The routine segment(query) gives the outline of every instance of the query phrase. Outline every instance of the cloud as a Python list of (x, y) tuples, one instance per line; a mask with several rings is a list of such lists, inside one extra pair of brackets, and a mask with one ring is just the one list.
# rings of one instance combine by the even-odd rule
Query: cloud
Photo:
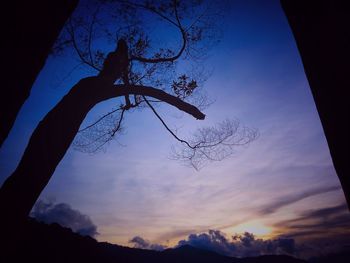
[(151, 241), (146, 240), (139, 236), (134, 236), (129, 242), (129, 243), (133, 243), (135, 248), (146, 249), (152, 250), (161, 251), (167, 248), (168, 247), (159, 244), (155, 244), (150, 242)]
[(329, 186), (331, 187), (327, 187), (319, 188), (300, 193), (296, 195), (288, 196), (277, 201), (261, 209), (259, 212), (264, 215), (272, 213), (285, 206), (287, 206), (302, 200), (309, 197), (329, 192), (336, 191), (340, 190), (342, 188), (339, 186)]
[(48, 223), (46, 224), (57, 223), (61, 225), (61, 226), (71, 228), (75, 232), (85, 236), (89, 236), (93, 237), (98, 234), (96, 225), (94, 225), (89, 216), (81, 214), (78, 210), (72, 209), (68, 204), (62, 203), (55, 204), (51, 202), (47, 202), (40, 200), (36, 202), (36, 203), (31, 212), (30, 216), (36, 219), (41, 222)]
[(183, 240), (179, 241), (178, 246), (189, 245), (199, 248), (214, 251), (221, 254), (226, 255), (231, 255), (236, 249), (235, 245), (234, 244), (229, 242), (223, 234), (218, 230), (209, 230), (208, 233), (194, 234), (189, 235), (187, 240)]
[(312, 210), (301, 213), (297, 218), (280, 222), (275, 226), (287, 228), (289, 231), (288, 236), (295, 237), (301, 237), (305, 236), (310, 238), (311, 235), (315, 235), (322, 234), (327, 237), (331, 235), (338, 235), (345, 234), (349, 235), (350, 231), (345, 231), (350, 229), (350, 216), (346, 202), (338, 205), (315, 210)]
[(321, 255), (339, 252), (350, 248), (350, 215), (346, 204), (343, 203), (338, 205), (315, 210), (312, 210), (301, 213), (297, 218), (280, 222), (274, 226), (286, 229), (286, 232), (285, 236), (289, 238), (298, 240), (299, 245), (297, 251), (299, 256), (306, 258)]
[(220, 230), (210, 230), (206, 233), (188, 235), (188, 239), (179, 241), (178, 246), (189, 245), (202, 249), (213, 251), (226, 256), (243, 257), (264, 255), (269, 254), (280, 254), (295, 255), (295, 244), (294, 239), (288, 238), (279, 238), (272, 240), (264, 240), (256, 238), (254, 234), (246, 232), (241, 235), (235, 235), (228, 239)]
[[(343, 251), (350, 248), (350, 215), (346, 204), (342, 203), (335, 206), (306, 211), (300, 214), (297, 218), (283, 221), (275, 225), (278, 228), (286, 230), (284, 234), (272, 239), (263, 239), (257, 238), (254, 234), (247, 232), (240, 234), (236, 234), (232, 236), (228, 236), (219, 230), (209, 230), (206, 232), (189, 234), (187, 238), (180, 241), (175, 247), (190, 245), (194, 247), (211, 251), (224, 255), (234, 257), (250, 257), (275, 254), (276, 255), (288, 255), (306, 259), (310, 258)], [(135, 247), (145, 249), (162, 250), (167, 248), (161, 245), (151, 243), (137, 236), (130, 241)]]
[(180, 239), (193, 233), (196, 233), (207, 230), (207, 229), (211, 227), (200, 227), (196, 228), (187, 228), (189, 229), (184, 228), (172, 230), (163, 234), (159, 235), (157, 239), (160, 240), (161, 240)]
[(344, 213), (348, 215), (348, 207), (346, 203), (343, 203), (336, 206), (323, 208), (322, 209), (307, 211), (302, 214), (304, 218), (328, 218), (334, 215), (344, 214)]

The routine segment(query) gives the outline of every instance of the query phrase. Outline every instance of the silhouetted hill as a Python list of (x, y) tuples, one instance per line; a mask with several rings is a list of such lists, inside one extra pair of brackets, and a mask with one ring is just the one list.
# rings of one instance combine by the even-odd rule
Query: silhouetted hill
[[(64, 228), (57, 224), (46, 225), (31, 219), (23, 231), (20, 242), (14, 244), (14, 251), (6, 246), (2, 245), (1, 257), (5, 257), (1, 262), (81, 262), (117, 263), (119, 262), (128, 263), (136, 262), (141, 263), (197, 263), (195, 262), (207, 263), (211, 262), (218, 263), (268, 263), (278, 262), (289, 263), (306, 262), (287, 256), (279, 256), (275, 255), (241, 259), (224, 256), (217, 253), (196, 248), (188, 245), (173, 249), (167, 249), (161, 252), (157, 251), (139, 249), (124, 247), (103, 242), (98, 242), (94, 239), (90, 237), (84, 237), (78, 234), (74, 233), (68, 228)], [(6, 240), (1, 241), (6, 243)]]
[(308, 261), (311, 263), (349, 263), (350, 261), (350, 252), (349, 250), (338, 253), (328, 255), (326, 256), (317, 258), (313, 258)]

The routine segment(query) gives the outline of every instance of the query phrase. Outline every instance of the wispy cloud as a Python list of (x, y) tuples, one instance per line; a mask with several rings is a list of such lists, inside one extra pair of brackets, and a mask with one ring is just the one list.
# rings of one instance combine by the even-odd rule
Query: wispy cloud
[(307, 211), (302, 214), (304, 218), (328, 218), (333, 215), (340, 214), (345, 214), (349, 216), (350, 216), (348, 212), (348, 207), (346, 203), (344, 203), (339, 205), (331, 207), (327, 207), (322, 209)]
[(278, 200), (274, 202), (273, 202), (260, 210), (259, 213), (263, 214), (264, 215), (272, 213), (283, 207), (290, 205), (307, 198), (310, 197), (330, 192), (334, 191), (338, 191), (342, 188), (339, 186), (331, 186), (329, 187), (325, 187), (313, 189), (307, 191), (284, 197), (282, 197)]
[(348, 235), (350, 240), (350, 216), (347, 205), (344, 203), (338, 205), (315, 210), (312, 210), (301, 213), (299, 217), (292, 219), (280, 222), (275, 226), (282, 227), (287, 229), (287, 235), (291, 237), (302, 237), (308, 239), (321, 235), (325, 238), (336, 235)]
[(337, 205), (303, 212), (296, 218), (279, 222), (275, 226), (285, 230), (284, 236), (297, 240), (299, 244), (298, 249), (298, 254), (306, 258), (317, 255), (323, 255), (350, 249), (350, 215), (346, 203), (342, 203)]

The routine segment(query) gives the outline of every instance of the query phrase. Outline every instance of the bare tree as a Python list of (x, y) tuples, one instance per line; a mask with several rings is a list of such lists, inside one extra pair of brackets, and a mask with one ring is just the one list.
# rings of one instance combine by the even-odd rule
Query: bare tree
[[(120, 131), (125, 111), (137, 108), (149, 107), (169, 132), (186, 148), (175, 151), (177, 158), (197, 168), (201, 167), (207, 161), (220, 160), (231, 154), (234, 146), (247, 144), (258, 136), (255, 130), (242, 127), (235, 121), (225, 121), (216, 127), (199, 129), (193, 138), (187, 141), (179, 138), (166, 124), (151, 103), (160, 102), (173, 106), (201, 121), (206, 117), (199, 108), (190, 103), (199, 88), (199, 82), (195, 78), (184, 73), (178, 74), (174, 68), (176, 63), (184, 63), (201, 59), (201, 53), (207, 45), (205, 41), (205, 24), (202, 20), (209, 17), (206, 12), (211, 9), (202, 7), (201, 1), (197, 1), (181, 3), (176, 0), (167, 2), (147, 1), (143, 5), (138, 1), (98, 1), (90, 23), (76, 17), (68, 21), (66, 34), (62, 38), (56, 49), (61, 49), (65, 45), (72, 45), (79, 58), (80, 62), (97, 72), (97, 76), (85, 78), (79, 81), (45, 117), (39, 124), (33, 133), (18, 167), (2, 186), (0, 193), (0, 209), (5, 212), (3, 218), (7, 223), (26, 218), (32, 207), (54, 172), (79, 130), (80, 126), (86, 115), (96, 104), (111, 98), (120, 98), (120, 105), (115, 109), (81, 130), (81, 134), (87, 133), (86, 142), (80, 140), (75, 144), (86, 149), (92, 144), (94, 151), (104, 145)], [(118, 44), (116, 50), (106, 55), (101, 51), (93, 48), (93, 40), (100, 41), (94, 34), (95, 25), (105, 26), (98, 15), (100, 9), (115, 10), (110, 7), (116, 3), (121, 11), (116, 17), (124, 20), (126, 27), (119, 27)], [(180, 40), (177, 50), (165, 49), (151, 49), (149, 40), (140, 20), (145, 10), (173, 27)], [(186, 18), (186, 14), (193, 15), (195, 10), (199, 10), (199, 15), (194, 18)], [(192, 69), (185, 64), (180, 68)], [(185, 61), (179, 61), (183, 56)]]
[[(80, 63), (95, 71), (100, 72), (106, 57), (105, 50), (96, 47), (101, 46), (101, 41), (114, 42), (123, 39), (127, 43), (129, 64), (125, 66), (125, 74), (119, 82), (125, 85), (145, 85), (159, 88), (202, 109), (209, 105), (210, 101), (203, 92), (202, 86), (208, 75), (203, 63), (208, 53), (220, 38), (220, 29), (218, 22), (222, 13), (222, 7), (212, 2), (196, 1), (132, 1), (120, 0), (91, 6), (87, 5), (83, 6), (92, 16), (85, 16), (86, 12), (79, 13), (72, 17), (66, 27), (66, 32), (56, 46), (57, 51), (64, 51), (68, 44), (78, 57)], [(198, 170), (208, 162), (221, 160), (231, 154), (236, 146), (247, 144), (257, 137), (257, 130), (241, 127), (237, 120), (226, 120), (215, 127), (202, 128), (195, 133), (193, 139), (186, 140), (180, 139), (176, 133), (171, 130), (152, 104), (163, 102), (148, 99), (144, 96), (136, 96), (130, 101), (128, 94), (123, 101), (116, 107), (79, 131), (74, 143), (74, 148), (83, 152), (94, 153), (102, 149), (122, 131), (124, 114), (128, 109), (149, 107), (168, 131), (182, 145), (174, 147), (173, 158), (180, 160)], [(153, 32), (155, 27), (167, 30), (168, 34), (157, 34)]]

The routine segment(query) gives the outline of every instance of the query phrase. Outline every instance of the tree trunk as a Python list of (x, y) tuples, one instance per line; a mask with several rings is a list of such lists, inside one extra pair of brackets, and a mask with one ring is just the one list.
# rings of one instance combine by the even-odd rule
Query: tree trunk
[(20, 109), (30, 94), (31, 89), (38, 75), (42, 69), (49, 54), (50, 50), (68, 18), (71, 14), (77, 5), (78, 0), (66, 0), (46, 1), (11, 1), (4, 7), (6, 30), (4, 41), (7, 45), (3, 52), (5, 73), (2, 77), (3, 91), (0, 102), (0, 147), (8, 135), (14, 123)]
[(350, 209), (350, 191), (349, 152), (350, 145), (349, 141), (350, 133), (349, 125), (350, 115), (348, 91), (349, 85), (349, 60), (350, 32), (349, 28), (350, 22), (349, 9), (346, 1), (294, 0), (280, 0), (287, 17), (295, 38), (309, 83), (327, 140), (334, 166), (341, 183), (349, 207)]
[(160, 90), (149, 87), (135, 86), (128, 88), (111, 84), (102, 77), (91, 77), (80, 80), (71, 90), (45, 117), (39, 124), (31, 136), (29, 143), (18, 166), (11, 176), (7, 179), (0, 190), (0, 209), (2, 212), (2, 220), (6, 220), (7, 224), (11, 224), (15, 220), (25, 220), (38, 197), (49, 181), (59, 163), (67, 151), (87, 113), (99, 102), (115, 97), (124, 96), (128, 94), (134, 94), (150, 96), (170, 104), (192, 115), (198, 119), (204, 119), (205, 115), (200, 112), (197, 108), (179, 99)]

